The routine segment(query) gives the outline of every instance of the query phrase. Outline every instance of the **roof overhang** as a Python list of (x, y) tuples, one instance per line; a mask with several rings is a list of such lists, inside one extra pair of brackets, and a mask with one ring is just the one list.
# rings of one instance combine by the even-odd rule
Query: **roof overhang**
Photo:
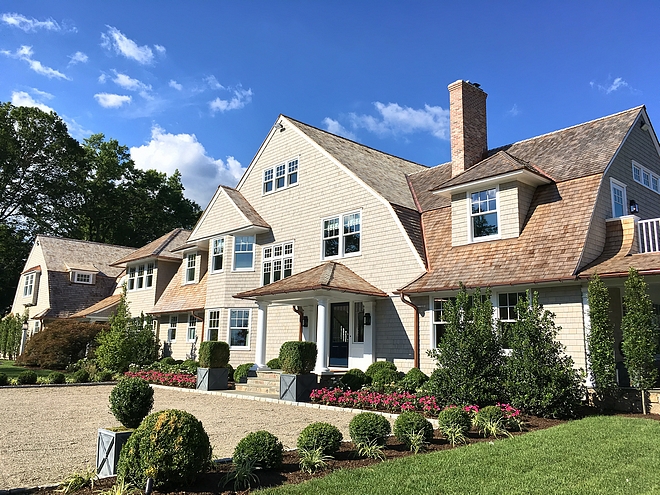
[(234, 236), (239, 235), (255, 235), (267, 233), (271, 231), (270, 227), (266, 227), (254, 225), (247, 225), (238, 228), (221, 232), (191, 240), (182, 245), (171, 250), (173, 252), (181, 252), (195, 249), (208, 250), (208, 241), (212, 239), (230, 235)]
[(342, 300), (359, 301), (370, 301), (379, 298), (388, 297), (387, 294), (379, 293), (367, 294), (360, 292), (356, 292), (349, 289), (339, 289), (335, 288), (331, 289), (325, 288), (318, 286), (307, 289), (288, 292), (281, 292), (269, 294), (243, 296), (239, 293), (232, 297), (239, 299), (252, 300), (258, 302), (267, 302), (280, 305), (298, 305), (302, 306), (312, 304), (316, 304), (318, 298), (336, 298), (341, 295)]
[(486, 189), (495, 186), (504, 182), (517, 181), (527, 184), (534, 187), (552, 182), (550, 179), (527, 169), (521, 169), (461, 184), (444, 188), (442, 187), (431, 192), (450, 198), (453, 194)]

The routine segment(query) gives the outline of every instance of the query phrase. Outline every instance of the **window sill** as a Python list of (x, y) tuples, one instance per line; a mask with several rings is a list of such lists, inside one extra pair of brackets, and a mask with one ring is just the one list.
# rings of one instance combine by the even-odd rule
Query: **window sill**
[(497, 236), (492, 236), (482, 237), (470, 239), (469, 243), (467, 244), (472, 244), (491, 241), (497, 240), (501, 240), (501, 236), (499, 235), (495, 235)]
[(230, 350), (243, 351), (249, 351), (250, 349), (250, 347), (238, 346), (230, 346)]

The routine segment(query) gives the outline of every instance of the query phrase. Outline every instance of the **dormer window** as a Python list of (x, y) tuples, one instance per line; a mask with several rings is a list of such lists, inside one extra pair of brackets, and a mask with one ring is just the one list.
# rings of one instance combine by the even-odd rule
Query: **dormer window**
[(611, 191), (612, 213), (612, 218), (617, 218), (626, 215), (626, 200), (627, 202), (626, 193), (626, 185), (612, 178), (611, 181)]
[(142, 264), (134, 266), (128, 268), (128, 291), (147, 289), (153, 287), (153, 280), (155, 263), (151, 262), (151, 263)]
[(264, 195), (293, 186), (297, 185), (298, 181), (298, 171), (299, 159), (291, 159), (267, 169), (263, 173), (263, 181), (262, 192)]
[(195, 281), (195, 276), (197, 256), (196, 253), (189, 253), (186, 257), (185, 283), (191, 283)]
[(34, 272), (25, 275), (25, 278), (23, 292), (23, 297), (30, 297), (33, 295), (35, 278), (35, 274)]
[(487, 190), (471, 193), (470, 198), (470, 217), (472, 238), (474, 241), (486, 240), (489, 238), (495, 237), (499, 234), (498, 225), (497, 192), (497, 188), (493, 188)]
[(211, 269), (212, 273), (219, 272), (223, 270), (224, 253), (224, 238), (221, 238), (212, 240), (212, 248)]
[(633, 177), (634, 181), (655, 192), (660, 194), (660, 176), (638, 163), (633, 160), (632, 165)]
[(91, 285), (95, 283), (95, 274), (90, 272), (72, 270), (70, 273), (70, 280), (72, 283), (83, 284)]

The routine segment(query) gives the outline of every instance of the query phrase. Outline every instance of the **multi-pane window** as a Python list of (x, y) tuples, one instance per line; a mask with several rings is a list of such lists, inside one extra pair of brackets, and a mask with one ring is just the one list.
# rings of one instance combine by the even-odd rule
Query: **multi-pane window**
[(623, 184), (611, 178), (611, 188), (612, 210), (612, 214), (613, 218), (621, 217), (626, 214), (626, 209), (625, 205), (626, 201), (626, 186)]
[(155, 264), (153, 263), (148, 263), (146, 268), (145, 287), (149, 288), (153, 286), (153, 276)]
[(92, 284), (92, 275), (87, 273), (76, 272), (75, 275), (75, 281), (76, 283), (87, 284)]
[(359, 254), (361, 249), (361, 212), (354, 212), (323, 220), (322, 245), (323, 258), (326, 259), (336, 257), (341, 257)]
[(141, 289), (145, 286), (144, 285), (145, 265), (139, 265), (137, 268), (137, 280), (136, 278), (137, 284), (137, 289)]
[(282, 164), (277, 166), (276, 165), (275, 184), (276, 189), (281, 189), (285, 187), (286, 164)]
[(136, 269), (136, 267), (134, 266), (129, 268), (128, 273), (128, 290), (135, 290)]
[(209, 312), (208, 329), (208, 340), (214, 341), (218, 340), (220, 321), (220, 310), (214, 310)]
[(660, 194), (660, 176), (652, 171), (641, 165), (633, 161), (632, 165), (633, 177), (634, 181), (655, 192)]
[(434, 299), (433, 308), (434, 347), (437, 347), (445, 333), (447, 324), (446, 315), (446, 305), (449, 299)]
[(170, 316), (169, 322), (168, 333), (168, 342), (174, 342), (176, 339), (176, 334), (178, 322), (178, 316)]
[(231, 347), (249, 347), (249, 341), (250, 315), (250, 309), (230, 309), (229, 334), (229, 343)]
[(262, 188), (263, 194), (266, 194), (293, 186), (298, 183), (298, 173), (299, 159), (292, 159), (263, 171), (263, 184)]
[(190, 314), (188, 319), (187, 338), (188, 341), (195, 341), (196, 339), (196, 331), (197, 319), (194, 315)]
[(35, 277), (35, 273), (30, 273), (26, 275), (25, 274), (25, 279), (23, 293), (23, 297), (28, 297), (33, 295)]
[(254, 266), (254, 236), (236, 236), (234, 239), (234, 270), (252, 270)]
[(185, 279), (186, 283), (193, 282), (195, 281), (196, 262), (197, 258), (196, 253), (189, 253), (186, 258), (186, 272)]
[(262, 274), (262, 281), (264, 285), (274, 282), (292, 275), (293, 252), (293, 242), (286, 243), (268, 246), (263, 249)]
[(153, 287), (153, 278), (155, 263), (150, 263), (129, 267), (128, 272), (128, 290), (137, 290)]
[(511, 333), (513, 329), (513, 324), (517, 321), (518, 317), (516, 306), (519, 300), (526, 299), (526, 292), (517, 292), (515, 293), (500, 293), (498, 297), (499, 329), (501, 336), (503, 348), (507, 349), (510, 348)]
[(263, 188), (263, 193), (265, 194), (271, 192), (273, 189), (273, 170), (272, 168), (264, 171)]
[(296, 159), (288, 162), (287, 185), (290, 186), (297, 183), (298, 179), (298, 160)]
[(211, 268), (212, 272), (217, 272), (223, 270), (224, 246), (224, 237), (219, 239), (214, 239), (212, 242), (212, 262)]
[(498, 235), (497, 200), (497, 189), (493, 188), (486, 190), (477, 192), (470, 194), (471, 216), (471, 230), (473, 239), (483, 238)]

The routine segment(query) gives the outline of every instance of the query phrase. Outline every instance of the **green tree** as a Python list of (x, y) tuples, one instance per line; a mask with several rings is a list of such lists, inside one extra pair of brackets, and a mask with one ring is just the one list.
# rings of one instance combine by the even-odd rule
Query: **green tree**
[(9, 314), (0, 321), (0, 355), (9, 359), (13, 359), (18, 355), (22, 338), (22, 326), (25, 318), (19, 315)]
[(614, 351), (614, 334), (609, 311), (609, 293), (603, 282), (596, 273), (590, 281), (588, 287), (588, 294), (590, 325), (590, 330), (588, 338), (588, 357), (593, 386), (599, 401), (608, 401), (612, 400), (617, 389), (616, 374), (616, 367)]
[(555, 339), (560, 328), (555, 326), (553, 313), (543, 309), (538, 299), (538, 294), (534, 293), (530, 302), (525, 298), (520, 299), (516, 307), (518, 318), (514, 324), (510, 335), (511, 355), (506, 359), (504, 367), (505, 387), (512, 405), (530, 414), (562, 418), (576, 416), (585, 392), (581, 373), (573, 367), (573, 359), (565, 354), (562, 344)]
[(31, 244), (25, 233), (8, 224), (0, 223), (0, 315), (5, 314), (10, 310), (24, 264), (30, 250)]
[(645, 399), (646, 391), (654, 386), (658, 378), (658, 371), (655, 366), (654, 359), (657, 348), (657, 329), (654, 323), (652, 302), (648, 294), (647, 285), (635, 268), (631, 267), (625, 284), (624, 301), (624, 314), (621, 325), (623, 336), (622, 349), (624, 357), (624, 362), (629, 374), (632, 386), (641, 390), (643, 411), (646, 415), (646, 403)]
[(455, 301), (448, 301), (445, 312), (447, 321), (446, 330), (437, 348), (428, 352), (436, 360), (437, 366), (425, 386), (426, 390), (435, 395), (447, 404), (456, 404), (463, 405), (470, 404), (489, 405), (504, 399), (502, 392), (502, 349), (493, 325), (493, 311), (489, 291), (482, 297), (481, 291), (477, 288), (470, 297), (462, 284)]

